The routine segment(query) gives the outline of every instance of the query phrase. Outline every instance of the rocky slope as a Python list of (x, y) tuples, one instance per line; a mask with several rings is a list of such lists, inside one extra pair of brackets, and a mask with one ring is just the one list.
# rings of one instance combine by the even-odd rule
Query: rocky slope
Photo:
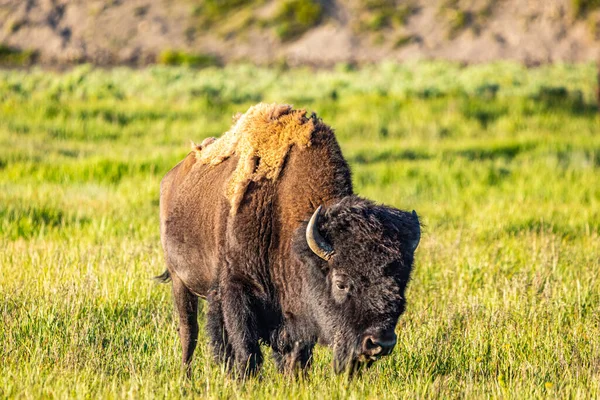
[[(444, 59), (470, 63), (502, 59), (518, 60), (529, 65), (560, 61), (574, 62), (596, 60), (600, 55), (600, 0), (403, 0), (285, 0), (281, 1), (253, 0), (249, 1), (229, 0), (0, 0), (0, 59), (8, 54), (20, 62), (36, 61), (47, 64), (90, 62), (101, 65), (128, 64), (142, 65), (153, 62), (198, 64), (241, 60), (264, 64), (281, 63), (326, 66), (342, 62), (371, 62), (383, 60)], [(16, 49), (29, 52), (18, 59)]]

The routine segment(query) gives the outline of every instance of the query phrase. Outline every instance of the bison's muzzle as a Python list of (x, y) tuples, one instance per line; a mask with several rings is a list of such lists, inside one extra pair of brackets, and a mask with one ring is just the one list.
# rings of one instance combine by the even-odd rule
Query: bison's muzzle
[(366, 335), (362, 341), (362, 355), (370, 359), (374, 360), (380, 357), (388, 355), (391, 353), (397, 341), (396, 335), (392, 330), (374, 335)]

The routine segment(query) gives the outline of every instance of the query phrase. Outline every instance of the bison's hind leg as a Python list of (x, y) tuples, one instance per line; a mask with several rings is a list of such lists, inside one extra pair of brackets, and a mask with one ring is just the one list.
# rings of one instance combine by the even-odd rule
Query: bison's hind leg
[(174, 301), (179, 315), (179, 328), (178, 328), (182, 349), (182, 363), (188, 376), (192, 375), (190, 366), (193, 354), (197, 344), (198, 334), (198, 322), (197, 318), (198, 306), (198, 297), (190, 291), (176, 274), (172, 274)]
[(224, 325), (222, 308), (220, 296), (218, 293), (218, 289), (213, 289), (208, 298), (208, 310), (207, 314), (206, 327), (213, 353), (217, 361), (225, 364), (228, 369), (232, 366), (232, 352), (227, 333)]

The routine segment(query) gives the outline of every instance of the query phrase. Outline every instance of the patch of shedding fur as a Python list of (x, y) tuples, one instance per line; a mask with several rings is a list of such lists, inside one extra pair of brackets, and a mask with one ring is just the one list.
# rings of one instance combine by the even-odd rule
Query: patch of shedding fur
[(213, 138), (206, 139), (201, 145), (193, 145), (198, 161), (206, 165), (217, 165), (235, 154), (238, 158), (238, 163), (227, 186), (226, 195), (231, 204), (233, 213), (235, 213), (244, 195), (249, 182), (263, 179), (276, 180), (280, 173), (284, 163), (285, 158), (291, 147), (295, 145), (304, 148), (310, 146), (311, 135), (315, 128), (315, 120), (306, 116), (306, 110), (294, 110), (291, 105), (285, 105), (260, 103), (252, 107), (244, 114), (236, 114), (233, 126), (217, 140)]
[(203, 140), (201, 144), (198, 145), (194, 143), (196, 142), (191, 141), (191, 146), (193, 151), (197, 151), (197, 152), (201, 151), (212, 143), (217, 139), (213, 137), (208, 137)]

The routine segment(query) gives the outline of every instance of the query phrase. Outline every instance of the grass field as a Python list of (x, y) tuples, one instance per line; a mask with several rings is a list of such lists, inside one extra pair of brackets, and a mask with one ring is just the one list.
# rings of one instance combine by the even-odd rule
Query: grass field
[[(344, 398), (600, 398), (600, 121), (594, 101), (595, 70), (593, 65), (558, 65), (529, 70), (515, 64), (503, 63), (465, 67), (440, 62), (403, 65), (385, 64), (355, 70), (342, 66), (332, 71), (259, 69), (249, 66), (196, 70), (162, 67), (102, 70), (82, 66), (66, 73), (31, 71), (0, 71), (0, 398), (112, 398), (167, 397), (292, 399)], [(189, 139), (196, 141), (225, 132), (235, 112), (242, 112), (257, 101), (286, 102), (313, 110), (336, 130), (359, 194), (405, 209), (416, 209), (425, 225), (408, 294), (408, 307), (398, 326), (399, 342), (393, 354), (351, 382), (332, 374), (330, 350), (319, 348), (308, 377), (294, 380), (278, 375), (269, 360), (258, 378), (240, 384), (211, 361), (205, 336), (201, 337), (194, 364), (194, 381), (185, 381), (179, 367), (180, 351), (169, 285), (158, 285), (149, 278), (164, 271), (158, 225), (159, 179), (189, 151)]]

